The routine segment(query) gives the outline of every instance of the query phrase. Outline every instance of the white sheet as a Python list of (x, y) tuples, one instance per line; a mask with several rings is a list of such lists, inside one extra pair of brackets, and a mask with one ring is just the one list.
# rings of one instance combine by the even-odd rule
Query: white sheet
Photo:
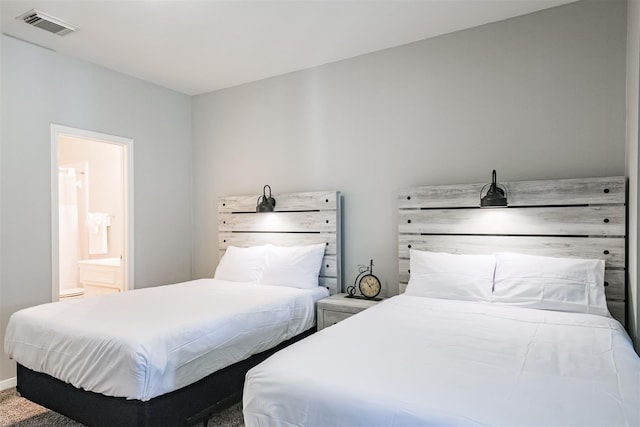
[(452, 425), (485, 426), (640, 426), (640, 361), (621, 325), (613, 319), (590, 314), (556, 312), (493, 305), (489, 303), (431, 299), (401, 295), (385, 301), (285, 349), (248, 372), (244, 392), (244, 418), (247, 426), (448, 426)]
[(261, 351), (267, 350), (313, 326), (315, 321), (315, 301), (328, 295), (327, 289), (308, 290), (206, 279), (78, 300), (46, 304), (18, 311), (11, 316), (5, 337), (5, 352), (12, 358), (27, 368), (46, 373), (80, 388), (108, 395), (145, 401), (192, 383), (209, 374)]

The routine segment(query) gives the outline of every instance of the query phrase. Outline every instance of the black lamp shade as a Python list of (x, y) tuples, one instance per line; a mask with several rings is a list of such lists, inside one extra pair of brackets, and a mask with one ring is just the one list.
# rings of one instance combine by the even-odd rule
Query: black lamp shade
[(497, 183), (497, 175), (495, 170), (493, 170), (492, 175), (492, 182), (484, 186), (481, 191), (481, 207), (506, 207), (508, 203), (507, 198), (507, 192), (506, 187)]
[[(268, 184), (263, 187), (263, 195), (258, 198), (256, 209), (256, 212), (262, 213), (267, 212), (273, 212), (275, 208), (276, 201), (271, 195), (271, 188)], [(269, 190), (269, 196), (266, 195), (266, 190), (268, 186)]]

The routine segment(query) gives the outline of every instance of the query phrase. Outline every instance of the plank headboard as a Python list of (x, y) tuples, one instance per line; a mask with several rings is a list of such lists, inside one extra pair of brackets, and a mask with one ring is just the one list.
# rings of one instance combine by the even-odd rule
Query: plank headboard
[(508, 190), (508, 208), (484, 209), (479, 208), (480, 194), (483, 184), (452, 185), (412, 187), (400, 192), (398, 198), (400, 292), (404, 292), (409, 278), (409, 248), (439, 252), (475, 254), (509, 251), (535, 255), (605, 259), (605, 287), (609, 310), (616, 319), (625, 325), (626, 313), (625, 301), (626, 295), (626, 184), (625, 177), (595, 178), (508, 182), (501, 182)]
[(270, 243), (285, 246), (304, 245), (326, 243), (326, 248), (320, 275), (320, 285), (327, 287), (333, 295), (340, 292), (342, 281), (341, 228), (341, 195), (336, 191), (273, 194), (276, 200), (276, 211), (269, 213), (256, 213), (256, 203), (259, 195), (224, 197), (218, 201), (218, 232), (220, 258), (229, 246), (245, 247)]

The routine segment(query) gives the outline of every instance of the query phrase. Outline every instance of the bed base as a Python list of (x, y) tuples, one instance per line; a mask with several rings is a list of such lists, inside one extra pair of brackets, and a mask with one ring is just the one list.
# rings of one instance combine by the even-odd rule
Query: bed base
[(169, 426), (185, 426), (207, 421), (214, 413), (240, 400), (247, 371), (281, 349), (314, 333), (316, 329), (312, 328), (270, 349), (222, 369), (190, 385), (147, 401), (131, 400), (124, 398), (112, 397), (80, 389), (46, 374), (38, 373), (17, 363), (17, 390), (22, 397), (84, 424), (97, 427), (128, 426), (146, 427)]

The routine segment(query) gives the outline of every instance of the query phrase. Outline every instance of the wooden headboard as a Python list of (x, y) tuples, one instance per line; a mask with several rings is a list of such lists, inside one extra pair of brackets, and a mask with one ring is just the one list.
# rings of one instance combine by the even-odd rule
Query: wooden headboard
[(477, 254), (507, 251), (535, 255), (605, 259), (605, 287), (609, 309), (612, 315), (624, 325), (626, 318), (626, 246), (625, 242), (626, 226), (626, 177), (595, 178), (509, 182), (499, 182), (507, 187), (509, 208), (479, 208), (482, 184), (428, 186), (413, 187), (400, 192), (398, 198), (400, 292), (404, 292), (409, 278), (409, 249), (454, 253)]
[(340, 292), (342, 282), (341, 229), (341, 195), (336, 191), (272, 194), (276, 201), (275, 211), (270, 213), (256, 213), (256, 202), (260, 195), (244, 196), (230, 196), (218, 200), (218, 233), (220, 258), (229, 246), (247, 247), (269, 243), (284, 246), (305, 245), (321, 243), (327, 243), (320, 275), (320, 285), (327, 287), (333, 295)]

